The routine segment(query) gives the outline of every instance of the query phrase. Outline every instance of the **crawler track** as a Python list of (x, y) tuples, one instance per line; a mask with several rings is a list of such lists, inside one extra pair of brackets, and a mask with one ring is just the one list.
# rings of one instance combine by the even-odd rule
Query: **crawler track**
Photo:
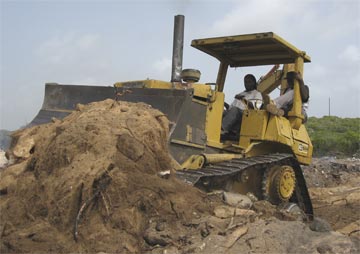
[(250, 170), (260, 170), (262, 174), (266, 169), (276, 165), (290, 165), (294, 169), (296, 177), (296, 187), (295, 192), (291, 198), (290, 201), (298, 204), (311, 219), (313, 215), (313, 210), (312, 205), (302, 170), (296, 159), (290, 154), (281, 154), (277, 153), (277, 154), (264, 155), (240, 159), (235, 159), (215, 164), (210, 164), (198, 170), (187, 170), (177, 171), (177, 177), (190, 184), (203, 189), (202, 186), (219, 186), (219, 182), (224, 188), (227, 182), (233, 179), (239, 178), (242, 172)]

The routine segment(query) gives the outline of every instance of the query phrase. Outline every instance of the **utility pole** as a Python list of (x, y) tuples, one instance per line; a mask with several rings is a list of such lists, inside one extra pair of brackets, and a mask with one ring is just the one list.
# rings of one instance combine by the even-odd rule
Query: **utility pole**
[(330, 98), (329, 96), (328, 105), (328, 115), (330, 116), (331, 115), (330, 112)]

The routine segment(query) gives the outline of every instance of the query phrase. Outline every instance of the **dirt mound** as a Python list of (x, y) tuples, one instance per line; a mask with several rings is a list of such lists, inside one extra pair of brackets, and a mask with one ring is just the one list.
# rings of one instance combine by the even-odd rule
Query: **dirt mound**
[[(0, 170), (0, 253), (68, 253), (73, 252), (96, 253), (100, 252), (113, 253), (282, 253), (355, 253), (359, 250), (357, 232), (358, 222), (347, 225), (349, 219), (340, 225), (343, 234), (332, 231), (325, 223), (310, 224), (304, 223), (302, 214), (290, 213), (265, 201), (256, 201), (245, 195), (214, 192), (206, 194), (178, 180), (171, 173), (168, 179), (160, 177), (160, 172), (171, 171), (178, 166), (170, 156), (168, 150), (168, 120), (162, 113), (145, 104), (121, 102), (108, 100), (87, 105), (77, 105), (77, 111), (62, 120), (53, 119), (53, 123), (14, 132), (12, 148), (7, 155), (13, 165)], [(357, 196), (349, 196), (346, 202), (359, 202)], [(319, 197), (329, 200), (325, 192), (325, 197), (310, 191), (314, 198)]]
[[(158, 176), (158, 172), (173, 169), (174, 164), (167, 150), (168, 120), (162, 113), (145, 104), (134, 104), (108, 100), (90, 104), (86, 106), (78, 105), (78, 110), (62, 121), (54, 119), (53, 123), (20, 131), (14, 134), (14, 144), (21, 144), (13, 147), (10, 157), (16, 160), (27, 160), (6, 169), (2, 172), (0, 183), (1, 197), (1, 223), (2, 241), (1, 252), (27, 252), (36, 250), (38, 252), (141, 252), (156, 244), (164, 245), (170, 242), (181, 244), (182, 231), (178, 227), (201, 214), (207, 214), (212, 210), (209, 198), (195, 188), (191, 188), (174, 178), (164, 179)], [(175, 232), (179, 231), (179, 235), (173, 234), (166, 239), (165, 243), (152, 236), (148, 229), (154, 224)]]

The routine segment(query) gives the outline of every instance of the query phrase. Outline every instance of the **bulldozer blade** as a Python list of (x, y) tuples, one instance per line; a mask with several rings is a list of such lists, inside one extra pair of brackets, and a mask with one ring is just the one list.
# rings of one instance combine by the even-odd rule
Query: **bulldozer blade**
[(28, 126), (32, 126), (46, 123), (50, 122), (52, 118), (56, 118), (61, 119), (70, 114), (76, 108), (76, 104), (80, 103), (85, 104), (92, 102), (104, 100), (108, 98), (115, 98), (115, 92), (113, 87), (89, 86), (69, 85), (49, 84), (45, 84), (45, 94), (42, 107), (37, 115), (31, 122)]
[(126, 88), (120, 88), (101, 86), (88, 86), (72, 85), (50, 84), (45, 84), (45, 94), (42, 107), (36, 117), (31, 122), (27, 127), (51, 122), (52, 118), (56, 118), (61, 119), (65, 117), (75, 110), (78, 103), (85, 104), (100, 101), (107, 99), (112, 99), (121, 101), (136, 102), (144, 102), (161, 111), (167, 116), (170, 121), (176, 122), (182, 106), (187, 96), (188, 91), (184, 90), (166, 89)]

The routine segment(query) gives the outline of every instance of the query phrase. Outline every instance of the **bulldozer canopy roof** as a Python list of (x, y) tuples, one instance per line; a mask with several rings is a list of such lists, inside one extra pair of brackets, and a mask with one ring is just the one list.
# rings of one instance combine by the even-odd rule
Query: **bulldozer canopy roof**
[(305, 52), (300, 50), (272, 32), (265, 33), (261, 33), (241, 35), (193, 40), (191, 46), (196, 48), (216, 58), (221, 62), (229, 64), (231, 67), (252, 66), (278, 64), (294, 63), (297, 57), (302, 56), (305, 62), (309, 62), (311, 61), (310, 57)]

